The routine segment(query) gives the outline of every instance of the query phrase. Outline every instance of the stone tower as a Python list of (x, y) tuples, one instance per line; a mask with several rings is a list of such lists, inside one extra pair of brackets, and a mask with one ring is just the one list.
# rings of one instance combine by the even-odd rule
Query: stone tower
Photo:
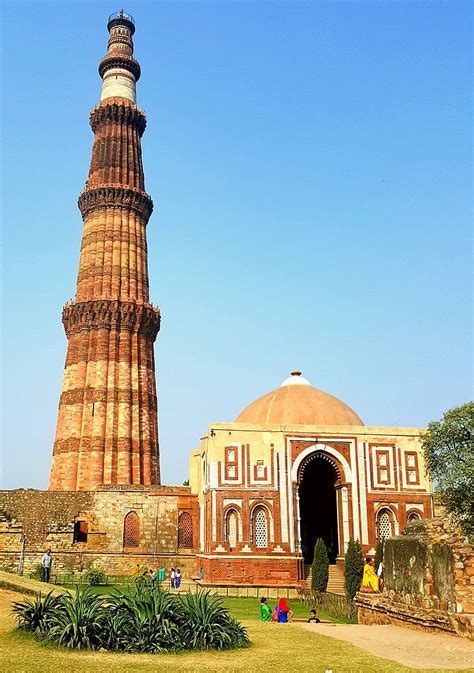
[(136, 106), (136, 83), (140, 76), (140, 66), (133, 56), (134, 19), (122, 10), (108, 19), (108, 52), (99, 65), (99, 73), (103, 81), (100, 102), (90, 113), (90, 124), (95, 135), (88, 179), (78, 203), (84, 222), (75, 300), (64, 306), (62, 317), (68, 344), (50, 479), (50, 490), (91, 490), (100, 485), (160, 484), (156, 388), (153, 345), (160, 327), (160, 311), (149, 302), (146, 227), (153, 208), (152, 200), (145, 190), (140, 139), (146, 127), (146, 115)]

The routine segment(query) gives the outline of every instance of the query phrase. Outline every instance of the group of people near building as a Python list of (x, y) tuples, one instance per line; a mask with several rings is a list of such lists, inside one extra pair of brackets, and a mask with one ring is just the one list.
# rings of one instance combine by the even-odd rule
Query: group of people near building
[(174, 589), (179, 590), (181, 583), (181, 572), (179, 568), (176, 569), (172, 567), (171, 569), (170, 576), (170, 585), (171, 589)]
[[(374, 560), (367, 556), (365, 561), (362, 580), (360, 590), (365, 593), (378, 593), (382, 592), (384, 583), (383, 576), (383, 563), (381, 560), (376, 571), (374, 564)], [(294, 614), (287, 604), (286, 598), (281, 598), (275, 606), (273, 610), (269, 606), (266, 598), (261, 598), (261, 621), (275, 621), (283, 623), (287, 622), (292, 618)], [(42, 572), (42, 579), (45, 583), (50, 581), (52, 562), (52, 556), (51, 549), (48, 549), (41, 560)], [(160, 582), (164, 581), (164, 568), (161, 568), (156, 571), (152, 569), (143, 571), (137, 563), (135, 570), (136, 575), (146, 574), (152, 583), (158, 580)], [(170, 589), (180, 590), (182, 576), (180, 568), (171, 567), (170, 574)], [(312, 609), (309, 622), (314, 621), (319, 622), (316, 616), (316, 612)], [(202, 580), (204, 576), (203, 570), (201, 567), (200, 578)]]
[[(293, 619), (294, 613), (289, 606), (285, 597), (280, 598), (278, 602), (273, 609), (268, 605), (268, 600), (266, 597), (262, 597), (260, 603), (260, 612), (261, 620), (265, 622), (270, 622), (287, 623)], [(306, 620), (296, 620), (299, 621), (306, 621), (309, 623), (320, 623), (320, 620), (317, 616), (316, 609), (311, 609), (309, 618)]]

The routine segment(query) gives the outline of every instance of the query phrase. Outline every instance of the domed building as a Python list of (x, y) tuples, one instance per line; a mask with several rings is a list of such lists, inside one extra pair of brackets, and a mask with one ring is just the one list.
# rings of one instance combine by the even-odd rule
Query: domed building
[(322, 537), (327, 547), (331, 563), (342, 566), (349, 539), (359, 539), (365, 553), (372, 551), (378, 540), (398, 533), (411, 520), (432, 516), (431, 486), (425, 475), (418, 428), (368, 427), (354, 410), (343, 401), (314, 387), (299, 371), (293, 371), (279, 387), (265, 394), (247, 406), (232, 423), (212, 423), (199, 448), (191, 454), (190, 475), (191, 492), (198, 497), (200, 514), (198, 564), (210, 584), (298, 585), (306, 579), (305, 566), (311, 563), (316, 540)]

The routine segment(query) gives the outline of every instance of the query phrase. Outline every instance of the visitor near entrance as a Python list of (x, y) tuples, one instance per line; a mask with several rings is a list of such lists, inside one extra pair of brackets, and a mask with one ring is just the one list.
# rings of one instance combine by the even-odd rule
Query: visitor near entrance
[(176, 570), (172, 566), (170, 576), (170, 586), (173, 590), (175, 588), (176, 574)]
[(42, 568), (42, 578), (44, 582), (49, 582), (50, 578), (52, 561), (51, 549), (48, 549), (42, 558), (41, 562)]
[(175, 577), (175, 589), (179, 590), (181, 583), (181, 572), (179, 568), (176, 570)]
[(373, 558), (367, 557), (365, 562), (362, 581), (361, 587), (361, 591), (366, 592), (380, 592), (380, 579), (375, 571)]

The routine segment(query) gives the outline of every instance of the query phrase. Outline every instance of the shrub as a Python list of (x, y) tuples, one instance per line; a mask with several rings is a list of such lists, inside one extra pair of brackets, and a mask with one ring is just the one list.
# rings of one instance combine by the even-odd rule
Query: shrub
[(249, 640), (247, 631), (241, 624), (231, 617), (227, 609), (223, 607), (221, 599), (207, 591), (193, 593), (189, 592), (182, 597), (183, 612), (181, 626), (181, 635), (187, 649), (216, 649), (221, 650), (249, 646)]
[(44, 579), (43, 578), (43, 567), (41, 563), (37, 563), (39, 564), (36, 564), (33, 570), (29, 575), (31, 579), (40, 580)]
[(329, 576), (329, 560), (325, 543), (322, 539), (318, 538), (315, 545), (312, 567), (311, 587), (313, 591), (320, 592), (326, 592)]
[(40, 635), (44, 634), (51, 625), (55, 612), (62, 609), (61, 604), (61, 596), (53, 597), (51, 590), (43, 599), (41, 595), (36, 596), (31, 599), (27, 599), (13, 603), (12, 610), (16, 618), (18, 628), (24, 630)]
[(345, 561), (345, 567), (344, 571), (345, 581), (345, 590), (348, 598), (353, 599), (355, 595), (360, 588), (363, 574), (364, 562), (361, 548), (358, 540), (353, 540), (351, 539), (348, 544)]
[(104, 607), (104, 599), (92, 593), (89, 587), (78, 587), (74, 595), (68, 593), (60, 595), (58, 608), (52, 612), (45, 635), (47, 639), (67, 648), (84, 649), (99, 649), (102, 645), (104, 619), (106, 611)]
[(357, 622), (357, 611), (353, 601), (346, 596), (326, 592), (321, 593), (306, 589), (303, 589), (298, 591), (300, 601), (305, 604), (311, 609), (312, 608), (323, 611), (332, 617), (346, 621)]
[(15, 604), (14, 610), (19, 628), (32, 632), (36, 637), (68, 648), (96, 650), (102, 648), (118, 651), (155, 653), (183, 649), (227, 649), (247, 646), (249, 642), (246, 629), (229, 615), (219, 599), (206, 592), (181, 596), (162, 591), (157, 587), (144, 583), (135, 585), (122, 592), (117, 591), (107, 598), (94, 595), (90, 587), (79, 587), (74, 595), (67, 593), (53, 598), (50, 592), (44, 599), (40, 597)]
[(91, 568), (85, 572), (83, 576), (84, 582), (90, 586), (96, 586), (103, 585), (107, 583), (107, 575), (103, 571), (99, 569), (95, 569)]
[(117, 595), (111, 597), (108, 607), (109, 611), (107, 622), (109, 629), (109, 639), (106, 645), (111, 649), (116, 649), (131, 652), (161, 652), (182, 647), (179, 637), (179, 624), (181, 613), (181, 607), (175, 597), (145, 584), (141, 583), (134, 586)]

